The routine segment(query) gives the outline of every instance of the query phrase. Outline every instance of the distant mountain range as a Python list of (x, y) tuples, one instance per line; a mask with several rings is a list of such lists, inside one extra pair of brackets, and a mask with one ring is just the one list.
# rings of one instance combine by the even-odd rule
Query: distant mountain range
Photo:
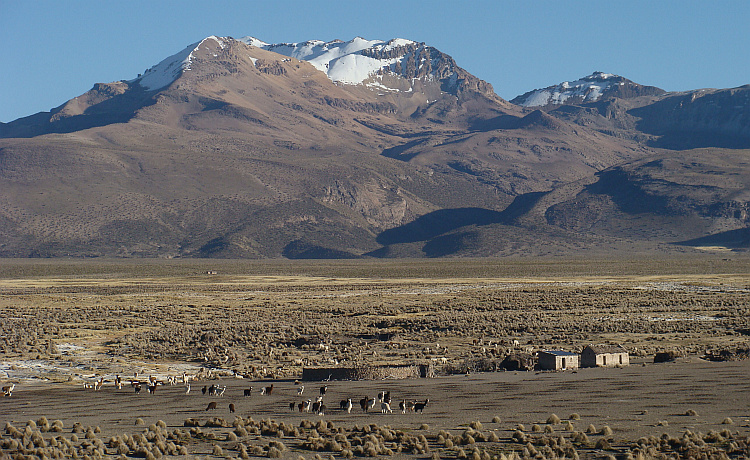
[(211, 36), (191, 45), (130, 80), (95, 84), (90, 91), (48, 111), (0, 125), (0, 257), (196, 257), (301, 258), (526, 256), (591, 253), (616, 254), (746, 250), (750, 245), (750, 86), (674, 93), (602, 72), (525, 93), (508, 102), (496, 95), (491, 85), (458, 66), (454, 59), (427, 44), (401, 39), (268, 44), (250, 36), (238, 39)]

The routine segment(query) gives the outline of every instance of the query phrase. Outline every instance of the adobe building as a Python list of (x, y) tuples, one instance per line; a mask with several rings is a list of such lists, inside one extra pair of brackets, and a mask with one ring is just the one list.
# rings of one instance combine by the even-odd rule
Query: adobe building
[(620, 345), (588, 345), (582, 350), (580, 361), (581, 367), (608, 367), (625, 366), (629, 365), (629, 354), (625, 348)]

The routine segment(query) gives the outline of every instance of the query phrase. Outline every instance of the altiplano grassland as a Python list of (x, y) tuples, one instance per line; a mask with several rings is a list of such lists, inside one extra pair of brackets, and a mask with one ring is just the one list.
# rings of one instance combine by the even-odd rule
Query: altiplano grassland
[[(371, 457), (429, 458), (744, 458), (750, 455), (750, 360), (742, 359), (750, 347), (750, 259), (735, 256), (649, 260), (538, 260), (260, 261), (0, 260), (0, 386), (14, 386), (10, 396), (0, 398), (0, 454), (15, 458), (187, 457), (212, 458), (282, 457), (292, 459)], [(536, 351), (554, 349), (578, 352), (589, 343), (617, 343), (629, 350), (631, 366), (557, 371), (505, 371), (508, 356), (532, 357)], [(431, 364), (437, 377), (418, 379), (300, 381), (303, 367), (361, 367), (399, 364)], [(298, 409), (309, 398), (313, 403), (326, 385), (324, 415)], [(426, 402), (423, 411), (401, 411), (398, 403)], [(391, 393), (390, 411), (374, 398), (380, 391)], [(676, 359), (655, 364), (654, 354), (669, 351)], [(375, 399), (376, 406), (365, 413), (359, 405), (362, 399)], [(222, 396), (203, 394), (202, 388), (217, 387)], [(351, 413), (339, 404), (352, 398)], [(124, 381), (121, 390), (114, 385), (117, 375)], [(149, 377), (160, 383), (148, 390)], [(142, 383), (138, 395), (131, 382)]]

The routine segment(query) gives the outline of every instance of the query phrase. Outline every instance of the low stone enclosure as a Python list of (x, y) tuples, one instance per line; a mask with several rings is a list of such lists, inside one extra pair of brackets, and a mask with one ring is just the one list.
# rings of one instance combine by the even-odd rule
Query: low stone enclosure
[(303, 368), (302, 379), (304, 381), (345, 380), (372, 380), (395, 379), (422, 378), (431, 378), (435, 377), (435, 372), (433, 364), (428, 364), (387, 365), (375, 366), (340, 367), (322, 368)]

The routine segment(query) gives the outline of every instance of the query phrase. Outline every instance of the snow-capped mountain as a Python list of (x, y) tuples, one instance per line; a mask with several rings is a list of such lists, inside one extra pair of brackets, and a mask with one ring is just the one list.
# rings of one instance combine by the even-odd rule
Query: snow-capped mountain
[[(357, 37), (349, 41), (336, 40), (327, 42), (316, 40), (297, 43), (270, 44), (248, 35), (236, 41), (271, 52), (310, 63), (317, 69), (326, 74), (332, 82), (349, 85), (362, 85), (380, 91), (412, 91), (411, 87), (406, 89), (390, 86), (383, 77), (390, 74), (399, 76), (408, 80), (417, 79), (438, 83), (443, 91), (456, 95), (462, 91), (469, 90), (495, 96), (491, 85), (475, 77), (458, 66), (451, 57), (430, 46), (410, 40), (397, 38), (387, 41), (366, 39)], [(165, 59), (129, 82), (138, 84), (149, 91), (160, 89), (174, 82), (183, 72), (190, 71), (194, 56), (200, 49), (223, 48), (234, 38), (210, 36)]]
[(615, 96), (625, 98), (646, 95), (655, 95), (665, 93), (660, 89), (655, 87), (639, 85), (621, 76), (597, 71), (590, 75), (574, 81), (566, 81), (556, 85), (528, 92), (511, 100), (512, 103), (526, 107), (541, 107), (568, 104), (578, 104), (598, 101), (602, 98)]

